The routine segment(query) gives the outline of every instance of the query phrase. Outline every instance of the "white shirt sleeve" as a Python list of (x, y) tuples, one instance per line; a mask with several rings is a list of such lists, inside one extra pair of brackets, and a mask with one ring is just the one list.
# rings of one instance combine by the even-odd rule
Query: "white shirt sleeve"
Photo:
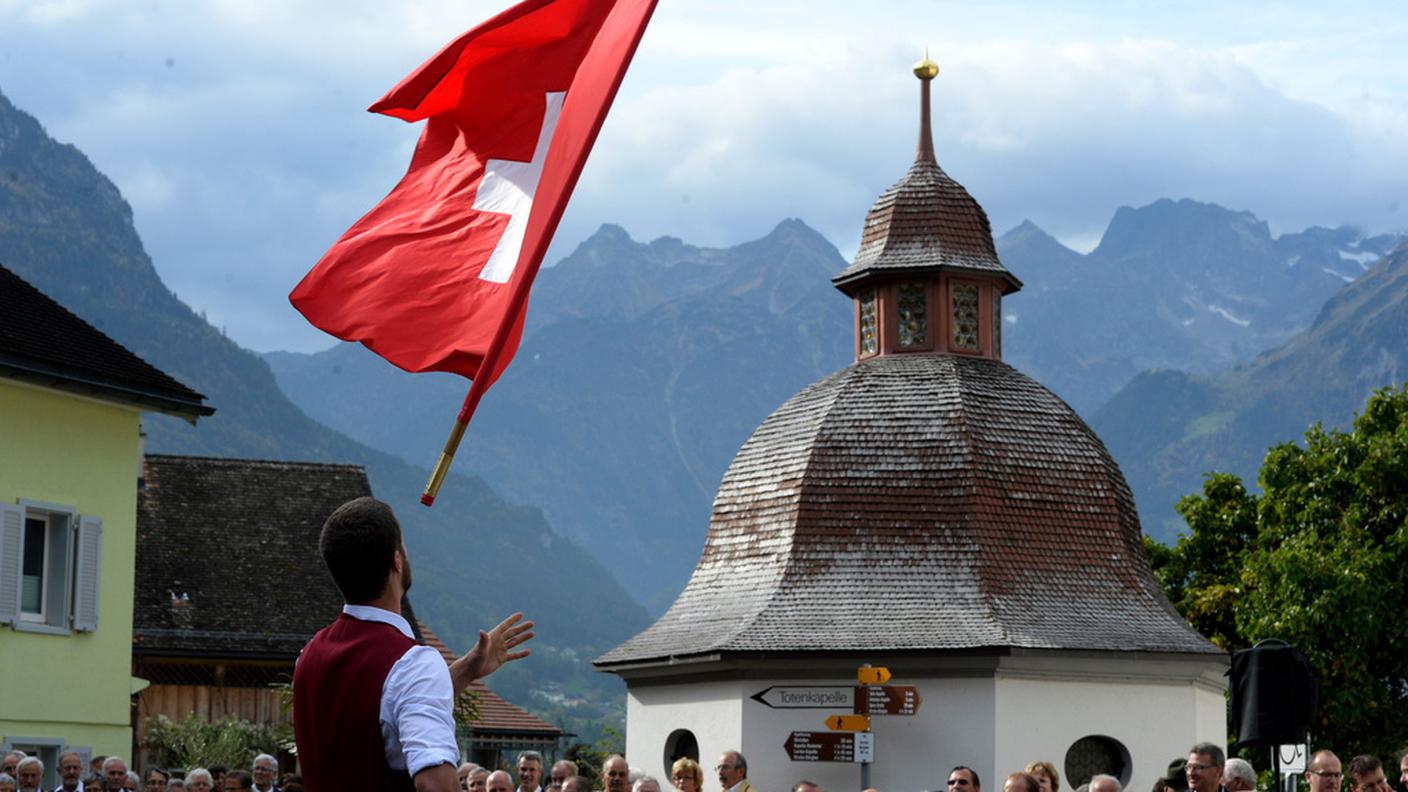
[(427, 646), (414, 646), (393, 665), (386, 678), (381, 698), (380, 723), (389, 767), (395, 770), (404, 769), (413, 777), (421, 770), (444, 763), (456, 765), (459, 755), (453, 717), (453, 689), (445, 659), (434, 649)]

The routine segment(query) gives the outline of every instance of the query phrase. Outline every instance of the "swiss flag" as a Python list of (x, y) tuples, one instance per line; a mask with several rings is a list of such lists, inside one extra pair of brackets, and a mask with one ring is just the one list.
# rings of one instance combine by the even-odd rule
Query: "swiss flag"
[(456, 372), (475, 380), (460, 420), (466, 423), (479, 397), (511, 360), (520, 339), (528, 289), (657, 0), (527, 0), (462, 35), (398, 84), (369, 110), (409, 121), (427, 121), (406, 175), (379, 204), (343, 234), (291, 293), (290, 301), (312, 324), (341, 339), (359, 341), (403, 370)]

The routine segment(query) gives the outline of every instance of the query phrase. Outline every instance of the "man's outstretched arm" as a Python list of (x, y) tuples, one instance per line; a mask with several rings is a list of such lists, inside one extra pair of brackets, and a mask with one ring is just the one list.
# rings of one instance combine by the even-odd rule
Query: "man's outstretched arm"
[[(450, 664), (449, 669), (455, 697), (467, 688), (471, 682), (488, 676), (504, 664), (524, 658), (530, 654), (530, 650), (517, 648), (534, 637), (532, 621), (521, 621), (524, 615), (520, 612), (510, 615), (487, 633), (481, 629), (477, 642), (467, 653)], [(458, 783), (453, 768), (450, 768), (450, 778), (457, 789)], [(416, 775), (416, 787), (420, 790), (420, 774)]]

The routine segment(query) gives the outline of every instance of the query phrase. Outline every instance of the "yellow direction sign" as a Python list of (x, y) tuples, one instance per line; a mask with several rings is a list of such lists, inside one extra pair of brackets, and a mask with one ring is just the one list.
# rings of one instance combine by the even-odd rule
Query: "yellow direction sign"
[(882, 667), (871, 667), (868, 666), (857, 669), (857, 682), (863, 685), (883, 685), (891, 679), (891, 673), (888, 668)]
[(826, 726), (833, 731), (842, 731), (861, 732), (868, 731), (870, 727), (870, 717), (866, 715), (833, 715), (826, 719)]

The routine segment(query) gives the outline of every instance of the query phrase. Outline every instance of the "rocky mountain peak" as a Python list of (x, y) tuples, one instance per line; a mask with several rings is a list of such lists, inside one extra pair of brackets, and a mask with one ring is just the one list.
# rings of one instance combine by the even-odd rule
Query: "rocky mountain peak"
[(1098, 258), (1117, 258), (1136, 253), (1153, 251), (1164, 252), (1208, 250), (1232, 253), (1254, 250), (1268, 250), (1272, 243), (1269, 226), (1250, 212), (1230, 210), (1215, 204), (1183, 199), (1161, 199), (1140, 208), (1122, 207), (1117, 210), (1099, 244), (1091, 255)]

